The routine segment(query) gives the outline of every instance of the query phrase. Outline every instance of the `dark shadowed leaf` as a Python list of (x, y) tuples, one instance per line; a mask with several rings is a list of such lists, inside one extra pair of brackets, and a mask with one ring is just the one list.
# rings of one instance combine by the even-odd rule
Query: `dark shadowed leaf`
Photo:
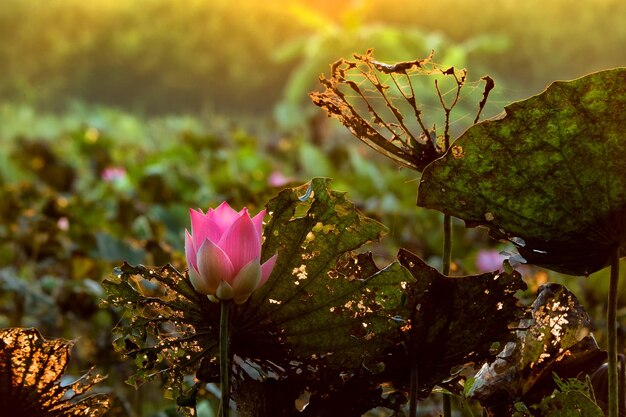
[[(476, 276), (458, 277), (445, 277), (416, 256), (402, 249), (398, 257), (401, 264), (411, 272), (415, 281), (408, 280), (404, 284), (407, 296), (406, 307), (412, 313), (396, 317), (402, 323), (403, 339), (394, 344), (389, 344), (383, 355), (373, 356), (369, 363), (364, 356), (363, 366), (343, 375), (344, 380), (341, 384), (325, 375), (321, 380), (322, 384), (332, 382), (331, 388), (321, 396), (312, 396), (306, 409), (298, 416), (360, 416), (367, 410), (379, 405), (396, 410), (407, 400), (402, 394), (409, 390), (410, 365), (417, 361), (420, 396), (425, 398), (435, 385), (451, 379), (466, 365), (477, 365), (495, 358), (494, 344), (503, 345), (515, 336), (510, 327), (518, 322), (524, 311), (515, 296), (516, 291), (526, 287), (517, 271), (511, 274), (488, 273)], [(256, 385), (246, 385), (247, 393), (260, 401)], [(396, 390), (381, 399), (383, 384)], [(272, 396), (266, 391), (262, 391), (264, 400)], [(291, 379), (289, 386), (276, 389), (287, 390), (294, 384)], [(345, 330), (341, 329), (337, 337), (343, 338)], [(361, 254), (361, 261), (372, 262)]]
[[(608, 363), (605, 362), (595, 370), (590, 376), (589, 381), (592, 387), (593, 387), (594, 399), (597, 405), (602, 409), (606, 416), (608, 414), (609, 404), (608, 395), (609, 397), (608, 378)], [(626, 417), (626, 411), (626, 356), (620, 353), (618, 356), (618, 373), (619, 395), (619, 417)]]
[(0, 330), (0, 414), (4, 416), (37, 417), (70, 417), (103, 416), (111, 402), (108, 396), (103, 394), (91, 395), (86, 392), (104, 378), (89, 372), (69, 385), (61, 385), (61, 380), (69, 359), (69, 351), (74, 343), (62, 340), (45, 340), (36, 329), (9, 328)]
[[(479, 365), (495, 357), (494, 344), (503, 345), (513, 338), (514, 334), (510, 327), (520, 319), (524, 311), (514, 293), (526, 287), (519, 273), (515, 271), (511, 274), (494, 272), (475, 276), (455, 277), (446, 277), (428, 265), (418, 257), (405, 250), (401, 250), (398, 257), (402, 265), (411, 271), (416, 281), (409, 290), (416, 305), (407, 329), (409, 345), (416, 348), (414, 355), (418, 363), (418, 375), (421, 397), (426, 397), (434, 386), (451, 377), (465, 365)], [(400, 355), (387, 366), (406, 367), (412, 362), (410, 358)], [(396, 385), (408, 388), (408, 380), (396, 381)], [(409, 374), (405, 371), (402, 375), (406, 377)]]
[(544, 396), (551, 394), (555, 388), (553, 373), (562, 378), (574, 378), (580, 374), (591, 373), (606, 359), (606, 352), (600, 350), (593, 337), (589, 333), (590, 318), (573, 294), (563, 286), (556, 284), (548, 284), (541, 287), (532, 307), (532, 318), (523, 320), (519, 324), (516, 341), (508, 344), (493, 363), (484, 366), (476, 376), (474, 383), (468, 394), (478, 400), (496, 416), (509, 415), (515, 402), (522, 401), (527, 404), (538, 404)]
[(167, 384), (172, 386), (175, 395), (180, 394), (179, 389), (183, 376), (196, 373), (197, 363), (203, 358), (214, 358), (217, 353), (219, 307), (200, 294), (195, 292), (188, 279), (169, 265), (159, 268), (149, 268), (141, 265), (132, 267), (126, 263), (116, 269), (113, 276), (102, 283), (108, 295), (103, 304), (123, 307), (127, 312), (128, 321), (119, 324), (113, 331), (121, 335), (113, 342), (116, 350), (122, 351), (135, 362), (138, 372), (127, 381), (136, 386), (140, 385), (150, 379), (160, 376)]
[(444, 157), (434, 162), (424, 170), (418, 196), (418, 205), (438, 210), (464, 220), (468, 226), (488, 226), (493, 237), (509, 239), (518, 246), (520, 254), (529, 262), (561, 272), (578, 275), (592, 273), (607, 265), (612, 249), (619, 245), (623, 256), (626, 251), (626, 137), (623, 132), (626, 121), (626, 68), (620, 68), (592, 74), (570, 82), (555, 82), (542, 94), (507, 106), (500, 119), (487, 121), (471, 127), (451, 147)]

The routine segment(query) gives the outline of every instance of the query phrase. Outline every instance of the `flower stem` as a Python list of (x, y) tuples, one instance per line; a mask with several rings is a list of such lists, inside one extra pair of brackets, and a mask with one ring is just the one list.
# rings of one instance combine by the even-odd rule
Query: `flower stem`
[[(452, 232), (451, 223), (451, 216), (447, 215), (444, 215), (444, 220), (443, 224), (444, 232), (443, 253), (442, 258), (442, 273), (446, 276), (450, 274), (451, 258)], [(451, 417), (451, 398), (450, 394), (443, 394), (443, 417)]]
[[(444, 228), (444, 237), (442, 261), (442, 271), (443, 275), (448, 275), (450, 272), (451, 260), (451, 248), (452, 238), (451, 217), (448, 215), (444, 215), (443, 230)], [(416, 417), (417, 407), (418, 375), (417, 357), (415, 358), (414, 363), (411, 369), (410, 382), (409, 417)], [(443, 405), (444, 417), (451, 417), (451, 399), (449, 394), (443, 394)], [(415, 345), (413, 349), (417, 349)]]
[(444, 221), (443, 225), (444, 229), (443, 256), (442, 254), (442, 274), (447, 276), (450, 272), (451, 260), (451, 249), (452, 237), (451, 220), (451, 216), (447, 215), (444, 215)]
[(418, 367), (416, 363), (411, 367), (410, 376), (410, 382), (409, 413), (409, 417), (417, 417), (417, 401), (418, 397), (417, 393), (418, 387)]
[(220, 334), (219, 356), (220, 360), (221, 395), (221, 410), (220, 417), (229, 417), (230, 390), (230, 354), (229, 350), (230, 336), (230, 313), (231, 301), (221, 301)]
[(608, 387), (609, 417), (618, 417), (619, 413), (619, 393), (618, 380), (617, 357), (617, 333), (616, 335), (617, 325), (616, 315), (617, 309), (617, 296), (619, 276), (619, 245), (617, 245), (611, 256), (611, 262), (610, 283), (608, 299), (607, 317), (608, 337)]

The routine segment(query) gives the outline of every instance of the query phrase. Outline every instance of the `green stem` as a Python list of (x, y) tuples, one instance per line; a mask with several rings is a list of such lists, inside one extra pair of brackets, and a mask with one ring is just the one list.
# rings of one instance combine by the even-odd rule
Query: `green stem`
[(221, 388), (221, 407), (220, 417), (229, 417), (230, 390), (230, 355), (229, 351), (230, 335), (230, 311), (231, 301), (221, 301), (220, 334), (220, 343), (219, 347)]
[(609, 417), (618, 417), (619, 413), (618, 369), (617, 368), (617, 322), (616, 318), (617, 308), (617, 298), (619, 275), (619, 244), (612, 253), (611, 260), (610, 285), (609, 289), (607, 315), (608, 339), (608, 385)]
[[(444, 220), (443, 224), (444, 232), (443, 253), (442, 258), (442, 273), (446, 276), (450, 274), (451, 258), (452, 232), (451, 223), (451, 216), (447, 215), (444, 215)], [(450, 394), (443, 394), (443, 413), (444, 417), (451, 417), (451, 398)]]

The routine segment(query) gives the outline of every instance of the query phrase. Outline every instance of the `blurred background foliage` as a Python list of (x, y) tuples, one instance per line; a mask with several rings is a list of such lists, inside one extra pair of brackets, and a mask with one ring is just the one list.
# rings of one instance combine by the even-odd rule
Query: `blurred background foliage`
[[(109, 376), (104, 388), (116, 393), (116, 407), (109, 415), (148, 416), (174, 415), (174, 407), (154, 386), (135, 390), (122, 384), (133, 368), (112, 352), (110, 328), (121, 319), (118, 311), (97, 307), (102, 293), (100, 282), (121, 261), (160, 265), (170, 262), (184, 270), (183, 229), (188, 225), (188, 207), (208, 208), (226, 200), (235, 207), (247, 206), (255, 213), (284, 186), (298, 185), (317, 175), (334, 177), (333, 188), (347, 192), (360, 209), (390, 228), (382, 244), (370, 246), (382, 265), (404, 246), (438, 267), (442, 240), (440, 214), (414, 207), (419, 174), (399, 168), (362, 145), (310, 103), (306, 93), (320, 87), (317, 79), (335, 60), (374, 48), (376, 59), (392, 62), (425, 57), (435, 48), (435, 62), (469, 69), (469, 89), (482, 94), (481, 76), (488, 74), (497, 82), (484, 116), (496, 115), (509, 102), (536, 94), (553, 80), (574, 78), (599, 69), (626, 65), (626, 3), (620, 0), (586, 0), (573, 5), (568, 0), (420, 1), (364, 1), (298, 0), (275, 2), (211, 0), (91, 0), (0, 0), (0, 315), (0, 326), (37, 326), (48, 337), (81, 338), (75, 350), (75, 374), (95, 363)], [(568, 283), (601, 327), (607, 285), (606, 271), (584, 279), (568, 278), (526, 267), (525, 274), (532, 290), (547, 280)], [(504, 249), (479, 230), (467, 230), (456, 222), (453, 252), (455, 274), (477, 272), (489, 251)], [(461, 106), (452, 118), (453, 124), (476, 114), (473, 108)], [(417, 93), (422, 102), (432, 101), (432, 90)], [(204, 417), (212, 414), (206, 403), (200, 409)]]
[(183, 5), (174, 0), (95, 0), (88, 2), (76, 0), (2, 0), (0, 11), (0, 31), (3, 41), (0, 45), (0, 97), (56, 111), (64, 110), (74, 100), (113, 106), (147, 114), (215, 112), (230, 115), (259, 115), (271, 113), (279, 101), (307, 101), (302, 93), (316, 86), (316, 77), (336, 59), (374, 47), (380, 60), (405, 60), (425, 56), (435, 48), (437, 62), (469, 68), (476, 77), (487, 72), (506, 89), (506, 99), (522, 98), (540, 90), (551, 80), (573, 78), (592, 71), (623, 64), (626, 29), (622, 23), (626, 5), (618, 0), (582, 1), (577, 8), (565, 0), (541, 1), (496, 0), (489, 2), (449, 0), (430, 2), (417, 0), (398, 2), (371, 0), (336, 2), (328, 0), (291, 0), (276, 2), (239, 1), (236, 5), (226, 0), (189, 0)]

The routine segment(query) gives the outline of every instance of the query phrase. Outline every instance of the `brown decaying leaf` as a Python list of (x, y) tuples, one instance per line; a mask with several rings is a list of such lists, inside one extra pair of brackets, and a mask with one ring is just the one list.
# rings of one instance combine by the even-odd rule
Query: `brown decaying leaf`
[(572, 378), (587, 373), (592, 373), (606, 358), (606, 352), (600, 350), (593, 336), (589, 334), (589, 317), (574, 295), (563, 286), (551, 283), (541, 287), (532, 308), (532, 318), (520, 321), (517, 341), (509, 343), (494, 362), (484, 366), (478, 374), (469, 394), (473, 398), (479, 400), (483, 406), (487, 407), (490, 416), (500, 417), (511, 415), (515, 401), (523, 401), (528, 405), (539, 403), (543, 397), (550, 394), (555, 388), (553, 372), (562, 378)]
[[(326, 110), (328, 116), (337, 118), (352, 134), (372, 148), (402, 165), (420, 172), (431, 162), (443, 154), (450, 141), (450, 113), (458, 102), (467, 76), (466, 70), (457, 70), (453, 67), (445, 67), (432, 63), (433, 52), (427, 58), (390, 64), (384, 63), (374, 60), (371, 49), (362, 55), (354, 54), (355, 61), (342, 59), (331, 65), (331, 73), (329, 79), (322, 75), (319, 80), (325, 88), (323, 92), (311, 92), (310, 96), (314, 104)], [(445, 119), (442, 135), (438, 135), (435, 127), (428, 127), (421, 109), (422, 103), (418, 103), (416, 96), (415, 76), (434, 76), (434, 96), (441, 106)], [(453, 99), (446, 103), (437, 78), (443, 76), (453, 79), (455, 85)], [(478, 107), (477, 121), (494, 84), (490, 77), (482, 77), (486, 83), (483, 98)]]
[(58, 339), (54, 340), (45, 340), (36, 329), (9, 328), (0, 330), (0, 415), (5, 416), (36, 417), (55, 417), (102, 416), (110, 406), (110, 398), (104, 394), (88, 395), (87, 391), (106, 377), (91, 374), (91, 370), (71, 384), (62, 386), (60, 380), (69, 360), (72, 342)]

